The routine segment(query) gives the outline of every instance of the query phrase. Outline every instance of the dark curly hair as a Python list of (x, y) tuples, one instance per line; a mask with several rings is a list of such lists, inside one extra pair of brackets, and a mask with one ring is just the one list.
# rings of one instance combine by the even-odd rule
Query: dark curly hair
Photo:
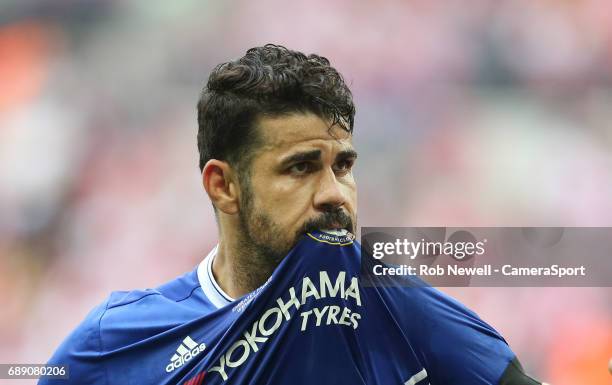
[(211, 73), (197, 105), (199, 128), (197, 138), (199, 154), (199, 166), (201, 171), (209, 159), (217, 159), (227, 161), (241, 173), (248, 170), (254, 150), (260, 142), (253, 124), (259, 115), (279, 115), (295, 112), (311, 112), (330, 121), (330, 126), (337, 124), (352, 134), (355, 112), (351, 92), (336, 69), (332, 67), (326, 58), (314, 54), (308, 55), (278, 45), (268, 44), (264, 46), (249, 49), (243, 58), (218, 65)]

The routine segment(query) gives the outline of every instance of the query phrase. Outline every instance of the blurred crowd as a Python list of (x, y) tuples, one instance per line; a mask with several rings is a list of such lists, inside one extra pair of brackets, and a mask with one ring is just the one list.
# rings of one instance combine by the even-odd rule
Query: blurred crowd
[[(43, 363), (66, 334), (112, 290), (153, 287), (195, 267), (216, 242), (216, 227), (210, 203), (201, 186), (196, 143), (196, 101), (209, 72), (216, 64), (242, 56), (248, 48), (270, 42), (328, 57), (351, 86), (357, 106), (355, 141), (358, 152), (359, 226), (612, 226), (612, 3), (606, 0), (476, 1), (306, 1), (289, 4), (279, 0), (218, 2), (208, 1), (155, 2), (96, 0), (4, 0), (0, 12), (0, 363)], [(607, 362), (612, 355), (612, 290), (608, 288), (445, 288), (502, 332), (529, 372), (553, 384), (610, 384)]]

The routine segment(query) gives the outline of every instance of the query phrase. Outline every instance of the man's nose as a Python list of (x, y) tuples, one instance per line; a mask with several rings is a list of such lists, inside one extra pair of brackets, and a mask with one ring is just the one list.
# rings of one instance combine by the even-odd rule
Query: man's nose
[(337, 180), (336, 176), (332, 170), (327, 170), (321, 175), (320, 185), (314, 197), (314, 205), (316, 209), (323, 211), (330, 211), (344, 205), (346, 201), (346, 197), (341, 184)]

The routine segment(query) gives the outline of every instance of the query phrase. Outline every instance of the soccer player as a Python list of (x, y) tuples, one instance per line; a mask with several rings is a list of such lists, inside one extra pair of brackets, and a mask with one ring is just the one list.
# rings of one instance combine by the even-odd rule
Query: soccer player
[(357, 202), (353, 169), (357, 156), (352, 140), (355, 111), (351, 93), (341, 76), (323, 56), (301, 54), (273, 44), (248, 50), (244, 57), (215, 67), (198, 103), (198, 144), (203, 185), (214, 206), (219, 232), (219, 243), (194, 270), (155, 289), (115, 292), (93, 310), (60, 346), (48, 363), (69, 365), (69, 380), (41, 380), (41, 383), (108, 384), (354, 384), (414, 385), (539, 384), (525, 375), (517, 359), (502, 337), (491, 327), (459, 303), (431, 287), (364, 286), (359, 278), (363, 258), (353, 236), (356, 224)]

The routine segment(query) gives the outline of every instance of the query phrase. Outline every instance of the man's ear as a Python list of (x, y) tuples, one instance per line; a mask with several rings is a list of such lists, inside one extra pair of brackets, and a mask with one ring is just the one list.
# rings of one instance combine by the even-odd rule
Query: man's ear
[(203, 169), (202, 176), (203, 185), (214, 206), (219, 210), (227, 214), (236, 214), (239, 210), (239, 189), (236, 175), (231, 166), (226, 162), (214, 159), (210, 159), (205, 165)]

